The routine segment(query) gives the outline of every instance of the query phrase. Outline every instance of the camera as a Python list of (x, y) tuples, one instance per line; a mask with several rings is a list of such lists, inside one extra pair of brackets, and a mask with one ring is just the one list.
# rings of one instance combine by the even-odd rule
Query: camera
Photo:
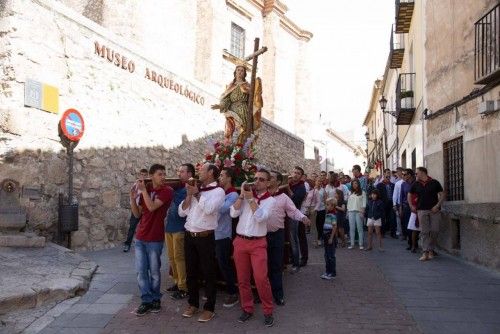
[(198, 180), (192, 177), (188, 179), (187, 183), (191, 186), (196, 186), (198, 182)]
[(143, 181), (146, 187), (150, 185), (152, 185), (152, 179), (150, 178), (145, 178)]
[(253, 188), (254, 184), (253, 182), (251, 183), (244, 183), (243, 188), (246, 191), (251, 191)]

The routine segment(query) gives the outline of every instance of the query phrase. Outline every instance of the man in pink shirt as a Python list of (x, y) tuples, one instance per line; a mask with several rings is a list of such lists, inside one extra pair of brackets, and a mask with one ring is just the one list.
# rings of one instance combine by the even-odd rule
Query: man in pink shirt
[(285, 305), (282, 279), (283, 265), (283, 257), (285, 237), (284, 232), (284, 227), (285, 215), (296, 221), (301, 221), (308, 227), (311, 222), (295, 205), (287, 194), (279, 190), (279, 186), (283, 183), (283, 178), (282, 174), (276, 171), (271, 171), (271, 175), (269, 188), (269, 192), (274, 198), (276, 203), (273, 212), (273, 217), (267, 221), (267, 250), (269, 277), (275, 304), (281, 306)]
[(234, 250), (234, 258), (239, 286), (241, 304), (243, 311), (238, 321), (244, 323), (252, 317), (254, 310), (254, 303), (250, 283), (252, 272), (263, 309), (265, 326), (270, 327), (274, 325), (273, 310), (273, 304), (271, 286), (268, 277), (267, 242), (266, 238), (268, 221), (274, 217), (273, 211), (275, 204), (275, 200), (267, 190), (269, 186), (270, 174), (267, 170), (261, 169), (255, 174), (255, 190), (245, 190), (246, 184), (242, 184), (241, 194), (237, 200), (230, 208), (230, 216), (235, 218), (240, 216), (236, 231), (237, 235), (233, 242)]

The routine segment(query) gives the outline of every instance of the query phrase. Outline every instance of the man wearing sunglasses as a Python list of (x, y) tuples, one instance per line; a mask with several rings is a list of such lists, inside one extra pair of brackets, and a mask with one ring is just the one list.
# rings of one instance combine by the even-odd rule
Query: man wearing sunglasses
[(270, 182), (270, 174), (267, 170), (261, 169), (256, 173), (254, 189), (247, 189), (245, 182), (241, 188), (241, 194), (237, 200), (230, 209), (230, 214), (232, 218), (240, 217), (236, 231), (237, 235), (233, 242), (234, 250), (234, 257), (243, 312), (237, 321), (244, 323), (252, 317), (254, 312), (254, 303), (250, 283), (252, 272), (263, 309), (265, 326), (270, 327), (274, 325), (273, 310), (273, 299), (270, 282), (268, 276), (267, 241), (266, 237), (268, 221), (274, 216), (273, 212), (276, 201), (267, 190)]

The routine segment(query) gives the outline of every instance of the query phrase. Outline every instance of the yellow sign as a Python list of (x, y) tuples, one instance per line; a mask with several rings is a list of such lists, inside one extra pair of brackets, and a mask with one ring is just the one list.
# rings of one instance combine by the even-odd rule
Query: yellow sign
[(25, 106), (33, 107), (39, 109), (53, 113), (58, 114), (59, 108), (59, 92), (57, 87), (51, 86), (31, 79), (27, 79), (25, 86)]

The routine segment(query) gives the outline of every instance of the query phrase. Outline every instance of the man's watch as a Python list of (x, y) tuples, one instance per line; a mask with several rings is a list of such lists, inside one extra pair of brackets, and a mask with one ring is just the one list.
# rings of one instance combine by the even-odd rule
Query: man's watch
[(253, 198), (249, 198), (251, 199), (248, 199), (249, 204), (250, 203), (255, 202), (255, 199)]

